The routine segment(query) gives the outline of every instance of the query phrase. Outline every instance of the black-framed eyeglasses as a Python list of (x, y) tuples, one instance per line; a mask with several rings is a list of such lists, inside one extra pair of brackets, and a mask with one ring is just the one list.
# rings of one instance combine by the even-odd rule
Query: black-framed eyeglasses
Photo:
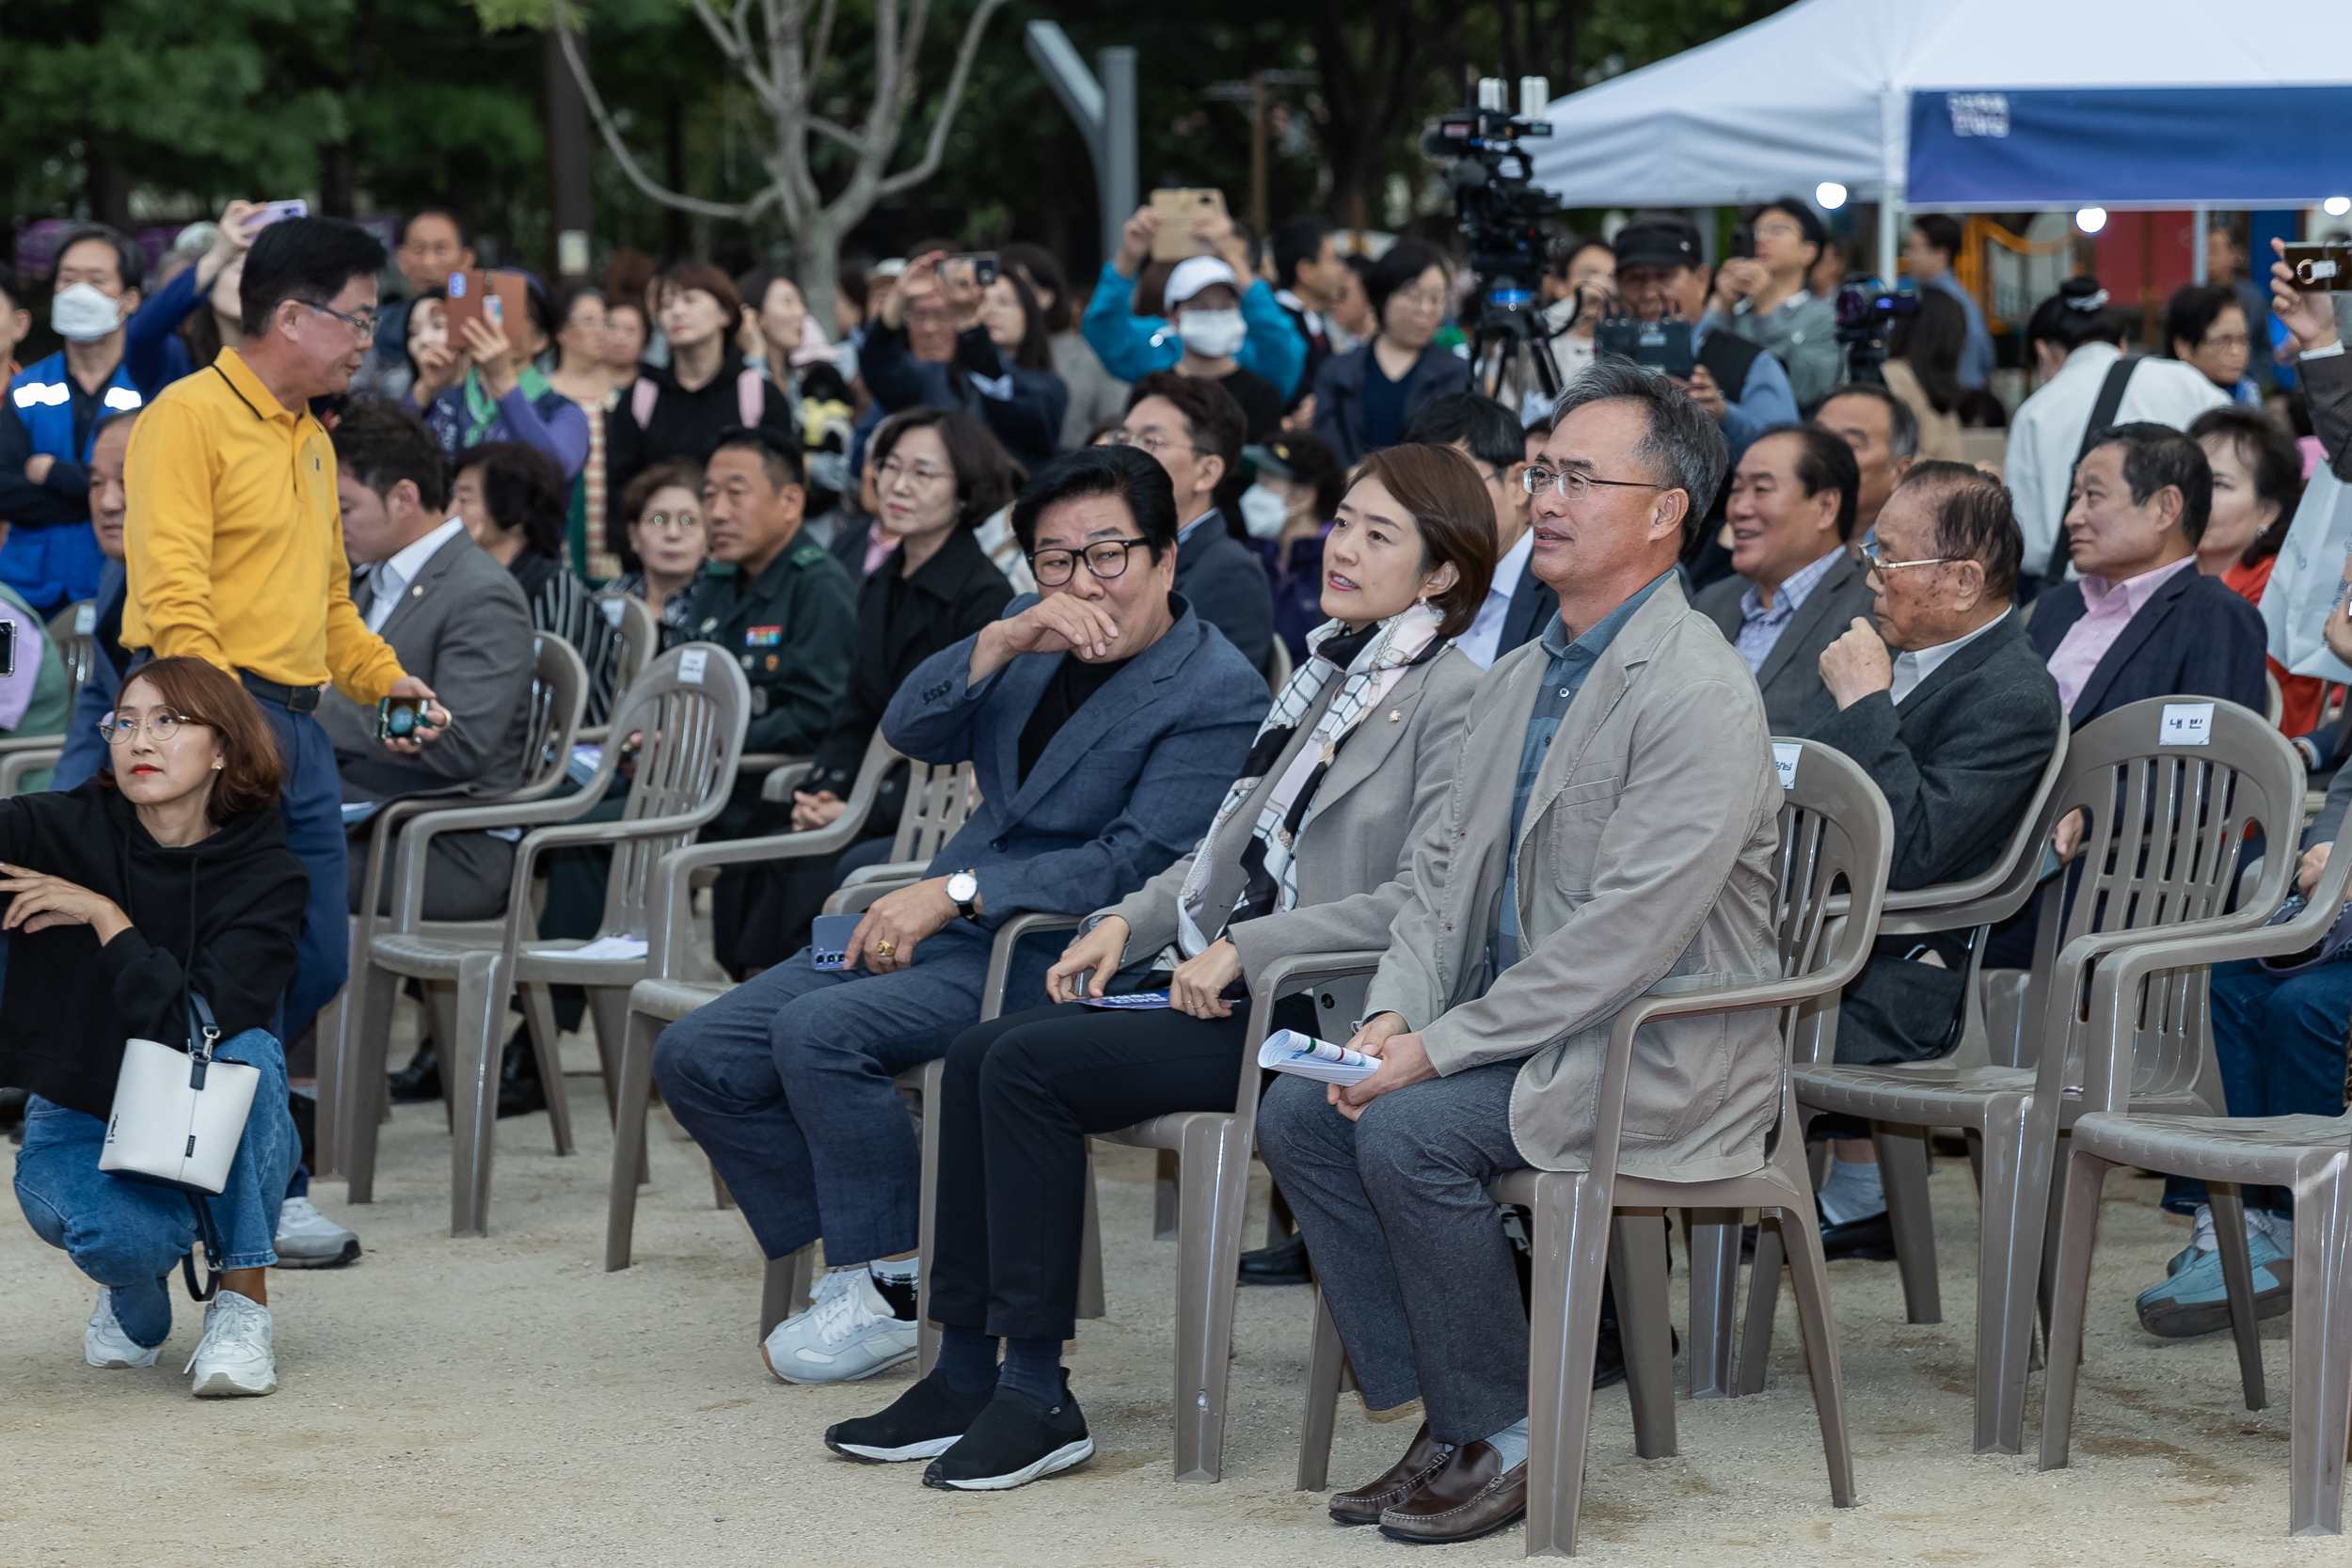
[(1576, 470), (1554, 471), (1541, 467), (1531, 466), (1522, 471), (1521, 485), (1529, 497), (1539, 498), (1556, 487), (1564, 499), (1573, 503), (1584, 500), (1594, 486), (1661, 489), (1676, 487), (1648, 482), (1632, 482), (1599, 479)]
[(309, 301), (299, 301), (312, 309), (350, 325), (360, 343), (372, 342), (377, 335), (379, 324), (375, 314), (353, 315), (339, 311), (326, 305)]
[(1027, 557), (1036, 579), (1042, 586), (1060, 586), (1072, 580), (1078, 562), (1083, 560), (1089, 574), (1098, 581), (1109, 582), (1121, 577), (1127, 568), (1130, 550), (1139, 546), (1149, 548), (1151, 542), (1145, 538), (1098, 541), (1075, 552), (1064, 549), (1049, 549), (1031, 552)]
[[(1104, 438), (1108, 445), (1138, 449), (1156, 459), (1165, 451), (1180, 444), (1173, 438), (1156, 430), (1146, 430), (1138, 435), (1120, 428), (1109, 432)], [(1187, 450), (1199, 454), (1200, 448), (1187, 441), (1181, 444)]]

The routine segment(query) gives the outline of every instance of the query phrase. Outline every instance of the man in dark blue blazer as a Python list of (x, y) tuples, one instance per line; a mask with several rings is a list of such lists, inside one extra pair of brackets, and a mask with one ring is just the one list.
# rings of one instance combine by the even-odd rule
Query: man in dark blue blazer
[[(780, 1324), (761, 1347), (769, 1370), (789, 1383), (830, 1383), (864, 1377), (914, 1356), (920, 1149), (892, 1078), (944, 1053), (977, 1019), (994, 929), (1019, 911), (1103, 909), (1134, 892), (1198, 842), (1243, 762), (1269, 701), (1263, 677), (1176, 593), (1178, 513), (1164, 467), (1143, 451), (1103, 446), (1060, 458), (1032, 478), (1011, 519), (1041, 590), (1013, 600), (1004, 618), (924, 661), (904, 682), (882, 717), (882, 733), (909, 756), (936, 766), (971, 762), (979, 801), (919, 882), (878, 899), (850, 939), (845, 970), (817, 971), (808, 949), (674, 1025), (658, 1041), (654, 1069), (669, 1106), (710, 1158), (771, 1259), (823, 1238), (829, 1265), (810, 1310)], [(1042, 999), (1043, 976), (1064, 942), (1024, 943), (1006, 992), (1009, 1011)]]
[(1230, 532), (1224, 509), (1214, 500), (1220, 489), (1238, 493), (1236, 475), (1248, 423), (1240, 405), (1219, 383), (1165, 369), (1148, 374), (1131, 388), (1123, 427), (1111, 440), (1147, 452), (1163, 466), (1171, 480), (1180, 524), (1174, 586), (1201, 618), (1222, 632), (1257, 670), (1267, 670), (1274, 637), (1271, 590), (1260, 556)]

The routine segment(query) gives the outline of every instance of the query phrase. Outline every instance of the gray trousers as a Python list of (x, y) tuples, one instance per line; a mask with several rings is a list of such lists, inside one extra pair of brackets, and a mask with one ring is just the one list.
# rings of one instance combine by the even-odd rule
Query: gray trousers
[(1263, 1101), (1259, 1120), (1260, 1149), (1292, 1207), (1367, 1405), (1385, 1410), (1421, 1397), (1434, 1438), (1453, 1444), (1483, 1439), (1526, 1417), (1529, 1331), (1511, 1252), (1486, 1188), (1502, 1172), (1526, 1166), (1509, 1131), (1509, 1101), (1520, 1063), (1515, 1060), (1484, 1066), (1386, 1094), (1352, 1123), (1327, 1103), (1324, 1084), (1280, 1074)]

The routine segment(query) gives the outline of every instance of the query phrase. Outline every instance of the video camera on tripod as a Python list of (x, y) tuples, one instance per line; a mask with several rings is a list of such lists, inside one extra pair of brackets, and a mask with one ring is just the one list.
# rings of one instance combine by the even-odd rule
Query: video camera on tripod
[(1840, 287), (1836, 302), (1836, 339), (1845, 356), (1848, 382), (1884, 385), (1881, 367), (1886, 356), (1885, 340), (1892, 321), (1917, 315), (1919, 296), (1887, 288), (1874, 277), (1861, 283), (1849, 282)]
[(1457, 230), (1470, 241), (1469, 267), (1481, 278), (1482, 293), (1470, 344), (1471, 364), (1482, 365), (1486, 348), (1500, 342), (1503, 368), (1531, 346), (1538, 378), (1548, 397), (1560, 390), (1557, 369), (1545, 344), (1552, 335), (1541, 319), (1540, 283), (1545, 255), (1544, 223), (1558, 210), (1556, 198), (1531, 185), (1528, 156), (1518, 141), (1524, 135), (1549, 135), (1548, 78), (1530, 75), (1519, 79), (1519, 111), (1509, 113), (1503, 78), (1483, 78), (1477, 84), (1475, 103), (1445, 117), (1422, 135), (1423, 153), (1451, 161), (1443, 177), (1454, 195)]

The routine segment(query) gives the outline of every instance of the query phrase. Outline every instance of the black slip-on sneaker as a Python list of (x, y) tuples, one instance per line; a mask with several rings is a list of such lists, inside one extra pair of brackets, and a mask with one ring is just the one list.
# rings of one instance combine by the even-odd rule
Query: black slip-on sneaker
[(937, 1369), (904, 1391), (896, 1402), (880, 1413), (828, 1426), (823, 1439), (831, 1450), (854, 1459), (885, 1463), (936, 1458), (954, 1447), (990, 1402), (993, 1390), (967, 1395), (955, 1390)]
[(1092, 1455), (1095, 1449), (1076, 1402), (1070, 1393), (1066, 1370), (1059, 1402), (1041, 1414), (1023, 1396), (1001, 1385), (962, 1438), (928, 1466), (923, 1479), (927, 1488), (960, 1490), (1008, 1490), (1075, 1465)]

